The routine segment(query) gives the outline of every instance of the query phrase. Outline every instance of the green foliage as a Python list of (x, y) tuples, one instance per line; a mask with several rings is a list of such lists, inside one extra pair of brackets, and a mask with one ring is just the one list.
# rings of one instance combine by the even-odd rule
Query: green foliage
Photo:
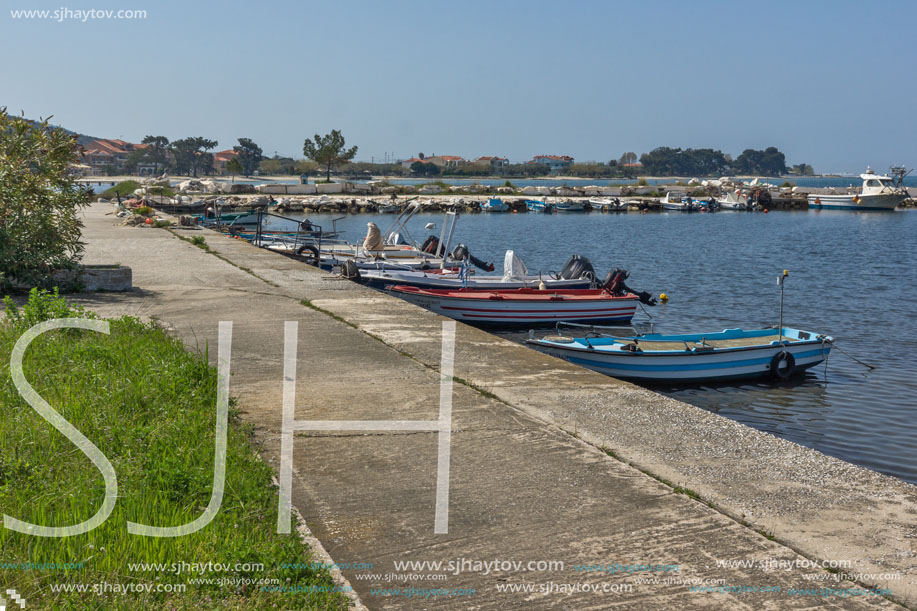
[(129, 180), (120, 182), (106, 190), (99, 196), (106, 199), (115, 199), (119, 194), (122, 198), (127, 197), (132, 195), (135, 190), (141, 187), (139, 182), (132, 180)]
[(202, 236), (194, 236), (191, 238), (191, 242), (193, 245), (203, 249), (207, 249), (206, 239)]
[(431, 162), (424, 163), (426, 162), (417, 161), (412, 164), (410, 168), (412, 174), (419, 176), (436, 176), (440, 174), (440, 167)]
[(787, 168), (785, 164), (785, 155), (775, 147), (769, 147), (764, 150), (746, 149), (735, 161), (733, 165), (737, 172), (748, 175), (756, 175), (777, 176), (782, 175), (787, 173)]
[[(238, 156), (229, 160), (226, 165), (226, 171), (234, 176), (243, 173), (244, 171), (243, 165)], [(247, 173), (250, 174), (254, 171)]]
[(240, 173), (246, 176), (250, 176), (258, 169), (263, 157), (262, 153), (262, 149), (249, 138), (238, 138), (239, 144), (232, 148), (238, 154), (236, 158), (240, 163), (241, 170), (232, 174)]
[(86, 311), (80, 306), (70, 306), (65, 299), (59, 296), (58, 288), (54, 287), (50, 292), (36, 287), (30, 290), (28, 300), (20, 310), (9, 296), (5, 297), (3, 302), (5, 307), (7, 322), (18, 330), (22, 331), (42, 322), (53, 319), (78, 317), (83, 318), (96, 318), (95, 314)]
[(650, 152), (642, 155), (640, 160), (646, 173), (655, 176), (719, 176), (725, 172), (728, 166), (725, 156), (721, 151), (712, 149), (685, 149), (665, 147), (658, 147)]
[(198, 173), (213, 173), (213, 154), (208, 152), (217, 146), (219, 142), (201, 137), (190, 137), (172, 142), (170, 149), (172, 160), (172, 171), (177, 174), (198, 176)]
[[(185, 537), (163, 538), (128, 535), (127, 521), (156, 526), (175, 526), (196, 520), (210, 500), (214, 463), (217, 374), (204, 355), (187, 353), (182, 343), (150, 325), (129, 317), (110, 321), (110, 335), (76, 328), (45, 333), (32, 342), (23, 361), (25, 377), (40, 396), (97, 446), (111, 462), (118, 476), (118, 503), (106, 523), (88, 533), (65, 538), (42, 538), (0, 528), (0, 545), (5, 563), (82, 563), (81, 569), (30, 571), (0, 568), (0, 583), (21, 593), (32, 609), (345, 609), (344, 597), (330, 591), (334, 585), (327, 571), (310, 568), (281, 568), (283, 564), (308, 563), (312, 555), (296, 536), (275, 534), (278, 500), (270, 468), (257, 455), (251, 427), (242, 424), (232, 405), (227, 441), (225, 494), (220, 511), (206, 528)], [(86, 457), (36, 413), (18, 393), (9, 374), (0, 376), (0, 503), (4, 513), (32, 523), (59, 526), (81, 522), (96, 513), (104, 495), (99, 471)], [(188, 586), (184, 593), (145, 592), (128, 595), (50, 591), (50, 584), (117, 583), (139, 585), (155, 581)], [(131, 570), (131, 563), (198, 563), (211, 561), (233, 567), (228, 571), (201, 575)], [(240, 586), (190, 583), (196, 578), (275, 579), (291, 592), (269, 592), (256, 585)], [(0, 324), (0, 361), (7, 363), (21, 329), (8, 319)], [(66, 311), (52, 298), (42, 295), (43, 309), (30, 315), (34, 320), (77, 314), (77, 310)], [(237, 563), (263, 563), (265, 571), (236, 569)]]
[(68, 171), (68, 167), (80, 161), (80, 149), (74, 136), (58, 128), (51, 128), (46, 120), (40, 123), (33, 123), (22, 118), (9, 116), (5, 108), (0, 108), (0, 291), (17, 284), (31, 286), (51, 286), (53, 272), (76, 267), (85, 247), (80, 240), (82, 225), (80, 210), (89, 203), (89, 189), (79, 185)]
[(637, 181), (637, 186), (648, 186), (649, 182), (645, 179), (642, 178)]
[(354, 158), (358, 149), (356, 145), (346, 150), (344, 137), (339, 130), (333, 130), (330, 134), (323, 136), (316, 133), (313, 140), (308, 138), (304, 141), (303, 152), (306, 157), (325, 168), (326, 172), (326, 180), (330, 180), (330, 175), (332, 168), (348, 162)]
[(143, 205), (138, 207), (133, 210), (133, 214), (140, 215), (147, 215), (151, 214), (152, 210), (150, 206)]
[(620, 158), (615, 165), (621, 165), (632, 164), (637, 163), (638, 159), (637, 155), (633, 152), (625, 152)]
[(792, 169), (796, 174), (804, 176), (809, 176), (814, 175), (814, 168), (810, 165), (802, 163), (804, 164), (797, 164), (792, 166)]

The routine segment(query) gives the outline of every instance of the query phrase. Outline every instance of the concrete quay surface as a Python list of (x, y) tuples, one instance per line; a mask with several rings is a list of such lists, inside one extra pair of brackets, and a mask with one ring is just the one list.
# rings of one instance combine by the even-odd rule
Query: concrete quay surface
[[(456, 332), (448, 534), (434, 534), (438, 433), (394, 431), (313, 431), (295, 435), (293, 503), (336, 563), (372, 563), (372, 569), (342, 571), (368, 608), (798, 609), (807, 608), (896, 608), (917, 606), (917, 488), (623, 382), (566, 363), (460, 323)], [(299, 321), (296, 420), (437, 420), (439, 411), (442, 318), (392, 297), (331, 276), (287, 258), (207, 230), (122, 228), (105, 205), (92, 205), (85, 214), (86, 264), (117, 263), (133, 267), (134, 292), (85, 294), (75, 299), (105, 316), (128, 314), (155, 319), (193, 348), (216, 347), (218, 320), (234, 321), (231, 390), (245, 419), (255, 424), (264, 459), (277, 470), (279, 465), (283, 368), (284, 321)], [(892, 601), (878, 596), (789, 594), (789, 588), (852, 590), (868, 587), (889, 588)], [(374, 588), (473, 589), (474, 595), (373, 594)], [(582, 570), (583, 565), (607, 567), (615, 565), (678, 565), (678, 572)], [(401, 561), (444, 561), (443, 568), (395, 568)], [(486, 570), (473, 562), (521, 561), (522, 565)], [(690, 592), (692, 582), (734, 589), (727, 592)], [(177, 238), (204, 235), (211, 253)], [(538, 562), (563, 562), (563, 568), (539, 570)], [(815, 567), (814, 563), (838, 567), (837, 574)], [(780, 591), (734, 591), (742, 586)]]

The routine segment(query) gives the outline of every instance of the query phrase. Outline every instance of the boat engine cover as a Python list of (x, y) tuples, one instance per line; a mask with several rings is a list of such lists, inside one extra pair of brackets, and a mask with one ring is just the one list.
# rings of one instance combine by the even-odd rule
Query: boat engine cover
[(595, 270), (589, 259), (574, 253), (564, 265), (559, 275), (560, 279), (575, 279), (586, 278), (594, 282), (596, 278)]

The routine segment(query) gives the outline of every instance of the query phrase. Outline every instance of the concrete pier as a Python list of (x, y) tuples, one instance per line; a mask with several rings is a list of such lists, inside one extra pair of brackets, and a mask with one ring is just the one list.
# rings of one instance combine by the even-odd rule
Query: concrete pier
[[(342, 571), (368, 608), (532, 608), (715, 609), (892, 608), (917, 605), (917, 488), (623, 382), (585, 370), (459, 323), (455, 348), (448, 534), (434, 534), (439, 433), (423, 431), (313, 431), (295, 435), (293, 502), (336, 563), (371, 563), (373, 568)], [(439, 413), (442, 318), (392, 297), (337, 279), (297, 262), (210, 231), (119, 227), (108, 206), (94, 205), (86, 212), (87, 263), (119, 263), (132, 267), (134, 292), (82, 295), (76, 300), (105, 316), (128, 314), (156, 319), (193, 349), (216, 346), (218, 321), (234, 321), (230, 393), (238, 398), (243, 417), (255, 425), (265, 462), (279, 468), (285, 321), (299, 321), (296, 420), (437, 420)], [(792, 594), (790, 589), (850, 591), (869, 587), (891, 589), (891, 596)], [(395, 595), (378, 589), (474, 589), (474, 595)], [(471, 561), (467, 570), (397, 567), (395, 562), (452, 561)], [(521, 568), (474, 569), (473, 562), (519, 561)], [(204, 235), (210, 253), (178, 238)], [(675, 573), (632, 569), (646, 565), (679, 566)], [(730, 591), (691, 592), (700, 583)], [(539, 563), (564, 563), (540, 570)]]

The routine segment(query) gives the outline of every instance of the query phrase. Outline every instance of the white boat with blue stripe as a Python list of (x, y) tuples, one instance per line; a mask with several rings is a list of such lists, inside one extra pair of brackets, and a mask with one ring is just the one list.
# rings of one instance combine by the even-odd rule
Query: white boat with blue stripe
[(893, 210), (900, 204), (909, 197), (907, 190), (902, 186), (903, 178), (911, 171), (901, 167), (892, 167), (891, 176), (885, 175), (878, 175), (869, 167), (866, 173), (859, 175), (863, 182), (861, 188), (855, 192), (840, 194), (809, 194), (807, 198), (809, 207), (816, 209), (873, 210)]
[(698, 334), (668, 335), (654, 333), (621, 337), (613, 337), (593, 332), (585, 337), (568, 337), (561, 335), (536, 339), (531, 336), (527, 343), (543, 352), (613, 377), (644, 382), (691, 383), (756, 378), (784, 379), (817, 365), (827, 359), (834, 341), (830, 336), (791, 328), (774, 328), (755, 330), (729, 329), (719, 332)]

